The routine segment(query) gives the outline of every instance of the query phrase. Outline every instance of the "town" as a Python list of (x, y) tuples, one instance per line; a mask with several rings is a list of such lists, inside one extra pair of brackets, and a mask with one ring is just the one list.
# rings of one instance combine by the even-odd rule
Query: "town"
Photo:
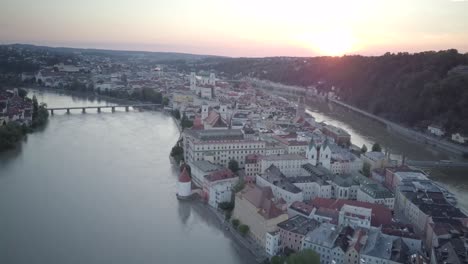
[[(342, 263), (465, 263), (467, 259), (466, 241), (468, 216), (457, 207), (457, 201), (453, 194), (429, 179), (424, 171), (406, 164), (404, 159), (394, 159), (378, 142), (372, 146), (355, 146), (349, 133), (341, 128), (317, 121), (307, 111), (307, 97), (314, 96), (325, 100), (337, 98), (333, 92), (324, 94), (312, 89), (306, 94), (296, 96), (281, 94), (281, 86), (264, 89), (265, 84), (252, 79), (228, 80), (212, 70), (186, 71), (169, 64), (158, 63), (139, 58), (122, 61), (112, 57), (75, 53), (64, 60), (49, 60), (48, 55), (38, 55), (20, 47), (10, 47), (8, 52), (16, 54), (17, 61), (28, 61), (37, 66), (15, 75), (1, 77), (23, 86), (44, 87), (49, 89), (77, 91), (129, 100), (161, 103), (178, 124), (181, 135), (171, 153), (172, 160), (180, 169), (176, 194), (181, 203), (201, 200), (222, 216), (225, 226), (246, 241), (250, 251), (260, 259), (278, 259), (307, 250), (315, 251), (323, 264)], [(18, 97), (18, 88), (0, 94), (0, 124), (5, 125), (9, 122), (31, 122), (32, 103)], [(434, 134), (442, 133), (435, 125), (428, 128)], [(462, 144), (467, 138), (459, 134), (454, 138)]]

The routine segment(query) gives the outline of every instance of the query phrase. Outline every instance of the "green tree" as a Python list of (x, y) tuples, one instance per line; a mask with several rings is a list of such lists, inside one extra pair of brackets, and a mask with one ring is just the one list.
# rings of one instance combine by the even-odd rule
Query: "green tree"
[(363, 154), (367, 152), (367, 150), (368, 150), (366, 145), (364, 143), (361, 149), (361, 153), (363, 153)]
[(181, 124), (182, 128), (189, 128), (193, 126), (193, 121), (189, 120), (185, 113), (184, 113), (181, 120)]
[(218, 204), (218, 208), (225, 211), (232, 211), (234, 208), (234, 202), (222, 202)]
[(381, 152), (382, 150), (382, 148), (379, 143), (374, 143), (372, 147), (372, 151), (375, 152)]
[(8, 124), (4, 125), (0, 124), (0, 151), (3, 151), (14, 148), (18, 142), (22, 139), (25, 134), (25, 130), (19, 125), (15, 122), (9, 122)]
[(233, 159), (232, 158), (229, 162), (228, 167), (232, 172), (236, 173), (239, 169), (239, 165), (237, 161)]
[(240, 221), (237, 219), (232, 219), (231, 222), (234, 228), (237, 229), (240, 224)]
[(310, 249), (306, 249), (296, 253), (295, 253), (291, 255), (286, 259), (286, 263), (289, 264), (319, 264), (320, 262), (320, 255), (318, 254), (314, 251)]
[(178, 120), (179, 120), (181, 116), (180, 117), (180, 113), (179, 109), (175, 109), (172, 111), (172, 115)]
[(363, 164), (362, 170), (362, 174), (367, 177), (370, 177), (371, 175), (371, 167), (369, 163), (365, 162)]
[(243, 236), (247, 235), (250, 229), (248, 225), (242, 224), (241, 224), (238, 229), (242, 236)]
[(164, 98), (163, 96), (163, 106), (168, 106), (169, 104), (169, 98), (165, 96)]
[(18, 92), (19, 97), (24, 98), (27, 96), (28, 91), (22, 88), (20, 88), (19, 87)]
[(320, 262), (320, 255), (318, 254), (314, 251), (310, 249), (306, 249), (299, 252), (295, 253), (294, 253), (287, 257), (285, 256), (276, 256), (272, 257), (271, 262), (271, 264), (319, 264)]
[(230, 220), (232, 216), (232, 212), (230, 211), (226, 211), (225, 214), (225, 220), (228, 221)]

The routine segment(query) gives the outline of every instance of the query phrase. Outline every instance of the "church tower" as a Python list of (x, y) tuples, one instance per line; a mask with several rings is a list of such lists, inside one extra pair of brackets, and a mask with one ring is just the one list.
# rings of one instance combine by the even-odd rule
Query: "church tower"
[(300, 117), (304, 118), (305, 116), (305, 98), (301, 96), (298, 100), (298, 104), (296, 112), (296, 117)]

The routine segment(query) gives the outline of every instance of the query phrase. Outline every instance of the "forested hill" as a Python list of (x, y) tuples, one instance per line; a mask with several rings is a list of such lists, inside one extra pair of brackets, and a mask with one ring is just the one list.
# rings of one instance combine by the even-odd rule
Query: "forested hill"
[[(318, 87), (325, 91), (334, 85), (341, 99), (368, 111), (389, 119), (411, 126), (425, 126), (430, 123), (438, 123), (446, 128), (450, 132), (456, 132), (460, 130), (468, 134), (468, 54), (461, 54), (454, 50), (435, 52), (424, 52), (413, 54), (406, 53), (388, 54), (375, 57), (355, 56), (300, 58), (272, 58), (250, 59), (246, 58), (214, 60), (202, 66), (206, 68), (213, 68), (233, 77), (250, 76), (282, 83), (307, 86), (316, 84), (320, 81), (326, 83)], [(459, 65), (467, 65), (466, 69)]]

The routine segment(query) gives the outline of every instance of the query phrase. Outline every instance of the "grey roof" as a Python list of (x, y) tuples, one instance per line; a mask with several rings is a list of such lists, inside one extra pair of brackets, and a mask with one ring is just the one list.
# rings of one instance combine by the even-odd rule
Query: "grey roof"
[(332, 179), (333, 182), (338, 185), (344, 187), (349, 187), (354, 185), (358, 185), (371, 182), (369, 178), (366, 177), (359, 173), (354, 173), (352, 174), (334, 175)]
[(280, 228), (287, 231), (302, 235), (305, 235), (319, 226), (320, 224), (319, 222), (313, 219), (309, 219), (305, 217), (300, 215), (297, 215), (289, 219), (278, 224), (276, 225)]
[(260, 177), (264, 179), (270, 183), (280, 188), (289, 192), (296, 193), (298, 193), (303, 192), (298, 187), (289, 182), (287, 178), (276, 166), (272, 165), (265, 170), (265, 171)]
[(373, 151), (375, 152), (370, 151), (372, 152), (367, 152), (363, 155), (368, 158), (369, 158), (369, 159), (374, 161), (381, 160), (385, 158), (385, 154), (381, 152), (379, 152)]
[(186, 134), (198, 139), (202, 141), (221, 140), (241, 140), (245, 138), (241, 129), (217, 129), (199, 130), (195, 130), (189, 129), (184, 131)]
[(298, 154), (284, 154), (280, 155), (272, 155), (262, 156), (261, 159), (264, 160), (272, 161), (283, 160), (307, 160), (307, 158)]
[(316, 182), (321, 185), (329, 185), (329, 183), (313, 175), (309, 175), (311, 176), (303, 176), (287, 177), (288, 181), (294, 184), (295, 183), (305, 183)]
[(361, 191), (362, 191), (375, 199), (377, 199), (394, 198), (394, 194), (389, 190), (381, 185), (382, 184), (374, 183), (367, 183), (369, 184), (364, 184), (360, 186)]
[(304, 239), (304, 241), (325, 247), (330, 248), (334, 248), (335, 241), (340, 233), (341, 229), (338, 227), (330, 223), (322, 223), (320, 226), (312, 231), (308, 232)]
[(207, 173), (210, 172), (218, 170), (222, 168), (222, 166), (214, 164), (208, 161), (204, 160), (199, 160), (201, 161), (195, 161), (191, 162), (192, 166), (195, 167), (196, 167), (203, 172)]

